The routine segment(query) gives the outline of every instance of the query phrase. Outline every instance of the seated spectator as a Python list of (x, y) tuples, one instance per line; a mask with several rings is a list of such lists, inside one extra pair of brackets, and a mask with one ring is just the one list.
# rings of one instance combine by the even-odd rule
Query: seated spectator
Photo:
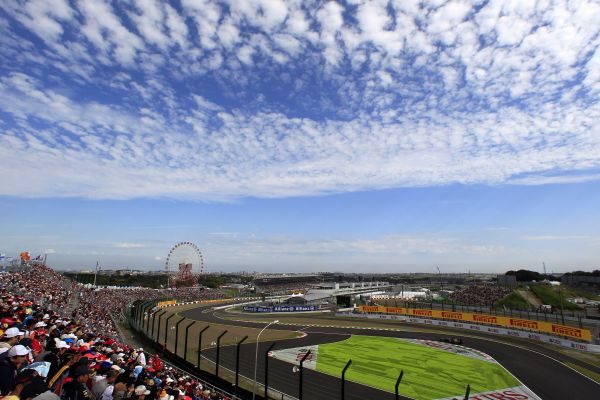
[[(159, 291), (140, 288), (124, 290), (116, 289), (91, 290), (73, 282), (45, 266), (37, 265), (19, 272), (11, 273), (0, 273), (0, 384), (0, 394), (28, 400), (56, 400), (59, 394), (63, 400), (156, 400), (167, 396), (169, 400), (182, 400), (188, 397), (198, 399), (204, 390), (209, 390), (212, 397), (222, 399), (218, 389), (208, 388), (186, 375), (181, 374), (171, 367), (166, 368), (158, 356), (149, 354), (149, 362), (143, 349), (134, 350), (125, 344), (119, 342), (119, 335), (115, 321), (123, 317), (122, 310), (123, 306), (139, 299), (175, 298), (188, 301), (221, 298), (225, 295), (217, 290), (204, 290), (196, 288), (182, 288)], [(25, 365), (34, 361), (38, 362), (27, 371), (36, 371), (39, 375), (27, 382), (17, 381), (17, 371)], [(76, 297), (80, 299), (78, 308), (67, 316), (59, 312)], [(46, 307), (41, 306), (29, 299), (40, 299)], [(24, 376), (35, 375), (31, 372), (24, 372)], [(91, 380), (95, 370), (97, 375)]]
[(60, 397), (64, 400), (94, 400), (92, 393), (88, 389), (86, 384), (90, 377), (91, 371), (87, 365), (80, 365), (74, 369), (71, 376), (72, 380), (66, 383), (63, 388), (63, 393)]
[(19, 343), (20, 339), (25, 335), (25, 332), (20, 331), (17, 327), (10, 327), (4, 331), (4, 333), (0, 342), (0, 348), (6, 348), (8, 349), (15, 345)]
[(34, 378), (38, 376), (37, 372), (33, 370), (23, 370), (15, 376), (14, 381), (14, 387), (4, 399), (5, 400), (18, 400), (21, 398), (21, 394), (24, 389), (28, 385), (33, 382)]
[(15, 379), (18, 371), (25, 361), (26, 357), (29, 353), (28, 349), (21, 345), (15, 345), (6, 352), (0, 355), (0, 395), (6, 395), (15, 388)]

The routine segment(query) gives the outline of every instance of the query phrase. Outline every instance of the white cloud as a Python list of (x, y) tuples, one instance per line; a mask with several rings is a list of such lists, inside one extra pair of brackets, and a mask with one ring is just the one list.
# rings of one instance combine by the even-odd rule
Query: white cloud
[[(13, 194), (15, 190), (26, 196), (80, 196), (102, 198), (123, 198), (165, 195), (190, 198), (227, 198), (241, 196), (277, 197), (390, 187), (433, 185), (453, 183), (508, 183), (533, 184), (591, 180), (599, 178), (597, 174), (585, 174), (591, 168), (600, 168), (600, 138), (597, 134), (600, 111), (575, 105), (540, 108), (535, 116), (515, 108), (500, 112), (456, 112), (449, 116), (432, 111), (415, 113), (415, 118), (405, 117), (399, 122), (380, 123), (369, 118), (322, 122), (287, 117), (276, 113), (260, 113), (253, 115), (226, 112), (200, 96), (194, 96), (200, 114), (188, 114), (184, 124), (143, 112), (136, 114), (121, 111), (110, 105), (91, 103), (76, 103), (50, 90), (41, 91), (36, 80), (22, 74), (16, 74), (4, 79), (0, 107), (23, 121), (25, 128), (19, 131), (9, 130), (0, 139), (6, 153), (0, 177)], [(34, 119), (43, 120), (55, 127), (62, 126), (79, 139), (58, 145), (63, 129), (54, 127), (48, 132), (36, 130), (27, 123)], [(37, 151), (46, 154), (44, 173), (40, 175), (34, 156)], [(557, 170), (577, 172), (571, 176), (564, 175), (549, 178), (546, 174)], [(207, 120), (219, 117), (221, 128), (212, 129)], [(188, 127), (192, 127), (198, 136), (190, 136)], [(106, 130), (114, 131), (115, 135), (105, 135)]]
[(102, 0), (81, 0), (78, 4), (80, 10), (84, 17), (84, 24), (81, 28), (83, 33), (87, 39), (101, 51), (107, 55), (111, 54), (117, 62), (127, 65), (132, 65), (139, 52), (144, 49), (144, 45), (141, 39), (126, 28), (119, 19), (113, 12), (111, 5)]
[(166, 20), (166, 26), (168, 27), (169, 31), (170, 38), (182, 48), (187, 48), (188, 44), (187, 35), (188, 37), (188, 28), (183, 19), (175, 10), (173, 7), (168, 4), (165, 4)]
[[(458, 183), (515, 184), (579, 183), (600, 179), (600, 109), (596, 100), (600, 92), (600, 38), (596, 21), (600, 18), (600, 5), (590, 0), (578, 4), (490, 1), (485, 3), (461, 1), (403, 2), (369, 1), (309, 3), (298, 1), (182, 1), (181, 6), (146, 0), (125, 4), (83, 0), (75, 2), (57, 1), (52, 8), (46, 2), (7, 3), (8, 23), (0, 23), (0, 42), (12, 67), (1, 80), (0, 93), (3, 194), (27, 196), (81, 196), (94, 198), (169, 197), (228, 199), (243, 196), (279, 197), (384, 188)], [(13, 26), (30, 30), (48, 45), (41, 46)], [(45, 154), (45, 168), (41, 173), (34, 155)]]
[[(152, 0), (136, 0), (135, 2), (137, 10), (135, 13), (131, 13), (131, 17), (135, 23), (137, 29), (148, 42), (164, 49), (169, 45), (169, 38), (164, 31), (165, 15), (163, 10), (158, 3)], [(173, 19), (170, 20), (173, 24)]]
[(137, 249), (147, 247), (147, 245), (139, 243), (122, 242), (121, 243), (117, 243), (113, 246), (116, 248), (123, 249)]
[(582, 235), (542, 235), (538, 236), (527, 236), (523, 239), (531, 241), (600, 241), (600, 237), (596, 236)]
[(238, 29), (233, 23), (230, 18), (222, 23), (219, 27), (217, 34), (221, 43), (227, 48), (232, 48), (235, 44), (239, 42), (240, 38), (239, 36), (240, 34)]

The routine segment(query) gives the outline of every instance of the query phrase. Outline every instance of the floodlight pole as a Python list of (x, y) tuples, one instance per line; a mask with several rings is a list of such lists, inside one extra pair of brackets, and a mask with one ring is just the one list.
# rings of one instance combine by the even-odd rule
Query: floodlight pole
[(238, 388), (239, 370), (239, 359), (240, 347), (243, 342), (249, 337), (247, 336), (246, 336), (240, 340), (237, 344), (236, 353), (236, 363), (235, 384), (235, 394), (237, 397), (238, 392)]
[(279, 322), (280, 321), (276, 320), (269, 323), (261, 330), (257, 336), (256, 340), (255, 361), (254, 372), (253, 389), (253, 393), (252, 400), (255, 400), (256, 392), (256, 384), (257, 370), (258, 354), (258, 350), (259, 340), (260, 336), (263, 332), (266, 329), (271, 325)]
[(400, 374), (397, 379), (395, 386), (395, 399), (398, 400), (399, 400), (399, 389), (398, 389), (404, 374), (403, 370), (401, 370)]
[(202, 338), (203, 334), (210, 326), (211, 325), (207, 325), (206, 327), (202, 329), (199, 333), (198, 342), (198, 347), (197, 366), (200, 371), (201, 356), (202, 350)]
[(341, 400), (345, 400), (345, 375), (346, 371), (350, 366), (352, 362), (352, 361), (350, 358), (349, 360), (345, 366), (342, 371), (341, 378)]
[[(97, 276), (99, 267), (99, 263), (97, 260), (94, 276), (94, 280), (93, 284), (94, 288), (96, 288)], [(45, 263), (44, 264), (45, 266)]]
[(268, 385), (268, 372), (269, 358), (269, 354), (277, 342), (273, 342), (266, 351), (265, 354), (265, 369), (264, 390), (264, 399), (267, 399)]
[(228, 332), (228, 330), (224, 330), (217, 338), (217, 344), (216, 363), (216, 370), (215, 375), (218, 379), (219, 364), (220, 356), (220, 341), (223, 336)]

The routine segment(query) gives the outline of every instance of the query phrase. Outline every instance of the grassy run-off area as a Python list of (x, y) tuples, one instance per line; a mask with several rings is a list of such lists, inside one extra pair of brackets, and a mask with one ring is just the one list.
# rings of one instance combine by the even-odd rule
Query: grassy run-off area
[(533, 293), (544, 303), (552, 306), (558, 309), (562, 308), (566, 310), (579, 310), (580, 307), (572, 303), (568, 302), (565, 298), (565, 294), (560, 292), (561, 288), (555, 288), (547, 285), (539, 284), (537, 285), (531, 285), (530, 288)]
[(499, 301), (494, 305), (497, 307), (505, 307), (510, 310), (529, 310), (531, 307), (527, 300), (519, 294), (514, 291), (507, 296), (503, 299)]
[(338, 377), (349, 358), (353, 363), (346, 373), (346, 379), (352, 381), (378, 388), (385, 391), (394, 392), (395, 383), (400, 371), (404, 370), (404, 376), (399, 388), (400, 394), (419, 400), (436, 399), (464, 395), (467, 383), (471, 385), (471, 393), (476, 393), (518, 386), (519, 382), (498, 364), (437, 349), (427, 346), (395, 338), (360, 336), (353, 335), (350, 339), (334, 343), (319, 345), (316, 370)]

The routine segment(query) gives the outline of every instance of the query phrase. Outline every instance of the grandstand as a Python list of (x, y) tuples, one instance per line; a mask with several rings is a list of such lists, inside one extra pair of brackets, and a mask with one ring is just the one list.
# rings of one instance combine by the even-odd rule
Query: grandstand
[(185, 399), (205, 399), (228, 400), (232, 397), (226, 392), (168, 365), (156, 355), (152, 355), (140, 348), (133, 348), (122, 340), (117, 322), (122, 316), (123, 306), (139, 299), (176, 298), (182, 300), (215, 299), (224, 297), (222, 292), (193, 289), (170, 291), (160, 291), (149, 289), (108, 289), (92, 290), (70, 280), (39, 263), (12, 273), (0, 272), (0, 336), (0, 396), (13, 396), (24, 399), (105, 400), (130, 398), (140, 400), (145, 398), (162, 400)]
[(280, 295), (291, 294), (293, 291), (302, 292), (308, 289), (311, 284), (315, 284), (321, 281), (320, 276), (315, 274), (278, 274), (276, 275), (263, 275), (255, 276), (252, 283), (256, 293), (262, 293), (266, 295)]

